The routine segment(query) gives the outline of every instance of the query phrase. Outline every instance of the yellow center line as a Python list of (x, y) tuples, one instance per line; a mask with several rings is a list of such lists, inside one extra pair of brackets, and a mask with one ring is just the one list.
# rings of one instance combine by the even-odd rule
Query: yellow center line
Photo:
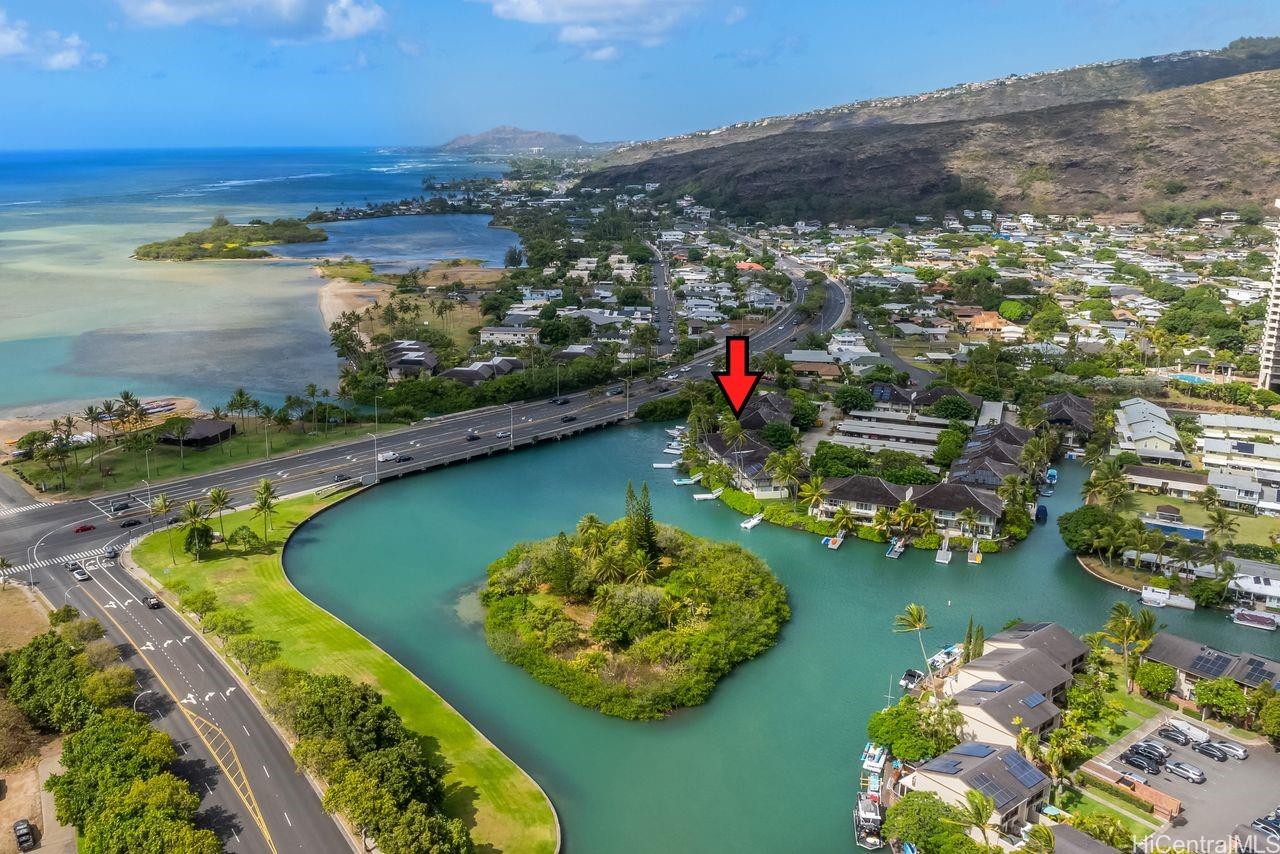
[[(258, 808), (252, 788), (245, 777), (234, 748), (223, 732), (215, 725), (187, 709), (178, 695), (170, 686), (136, 640), (87, 587), (80, 585), (81, 589), (131, 644), (172, 699), (229, 780), (262, 833), (270, 851), (275, 854), (277, 850), (264, 820)], [(209, 727), (221, 735), (235, 762), (242, 781), (238, 786), (235, 781), (235, 774), (206, 737), (197, 721)]]

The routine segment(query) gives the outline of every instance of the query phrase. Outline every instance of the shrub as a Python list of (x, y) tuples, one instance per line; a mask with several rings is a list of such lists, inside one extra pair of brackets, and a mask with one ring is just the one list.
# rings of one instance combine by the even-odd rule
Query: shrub
[(1154, 806), (1136, 795), (1128, 789), (1100, 780), (1091, 778), (1084, 784), (1084, 788), (1091, 788), (1101, 793), (1120, 800), (1147, 813), (1154, 813)]
[(925, 550), (935, 550), (940, 547), (942, 539), (941, 535), (936, 533), (918, 535), (912, 542), (911, 546), (918, 549)]
[(1085, 554), (1091, 552), (1096, 531), (1112, 522), (1112, 514), (1099, 505), (1086, 505), (1062, 515), (1058, 519), (1059, 531), (1067, 547), (1078, 554)]
[(981, 540), (978, 545), (978, 551), (982, 554), (989, 554), (998, 553), (1001, 549), (1001, 544), (993, 540)]
[(860, 525), (856, 530), (856, 536), (858, 539), (880, 543), (884, 543), (888, 541), (888, 533), (869, 525)]
[(1176, 682), (1176, 672), (1174, 668), (1168, 665), (1153, 661), (1145, 661), (1135, 670), (1134, 681), (1146, 694), (1162, 697), (1168, 694), (1173, 688)]
[(745, 515), (752, 516), (760, 512), (764, 506), (761, 501), (746, 493), (732, 488), (725, 488), (719, 499), (730, 508)]
[(950, 544), (950, 548), (954, 550), (968, 550), (972, 543), (972, 537), (961, 535), (951, 537), (949, 542)]

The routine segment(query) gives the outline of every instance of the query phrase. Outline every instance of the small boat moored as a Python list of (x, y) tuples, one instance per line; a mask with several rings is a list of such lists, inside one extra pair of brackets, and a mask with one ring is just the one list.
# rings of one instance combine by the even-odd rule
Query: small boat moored
[(1058, 480), (1058, 474), (1055, 468), (1049, 468), (1046, 473), (1045, 478), (1047, 484), (1052, 485), (1056, 484)]
[(899, 537), (894, 537), (889, 542), (889, 546), (886, 552), (886, 557), (896, 559), (900, 557), (905, 550), (906, 546), (905, 538)]
[(764, 517), (764, 513), (758, 513), (740, 523), (740, 528), (747, 530), (751, 530), (763, 521)]
[(1048, 511), (1046, 506), (1042, 504), (1038, 504), (1035, 513), (1035, 522), (1038, 524), (1045, 524), (1048, 520)]
[(917, 687), (925, 678), (925, 674), (920, 671), (913, 668), (908, 668), (898, 682), (899, 687), (909, 691)]
[(1256, 611), (1243, 608), (1236, 608), (1229, 617), (1235, 624), (1274, 632), (1280, 625), (1275, 615), (1267, 612)]
[(884, 817), (881, 804), (877, 795), (872, 792), (864, 791), (859, 793), (857, 804), (854, 815), (855, 830), (858, 847), (869, 850), (881, 850), (885, 845), (881, 832)]
[(844, 540), (844, 532), (840, 531), (834, 536), (826, 536), (821, 538), (821, 544), (827, 548), (833, 550), (839, 549)]

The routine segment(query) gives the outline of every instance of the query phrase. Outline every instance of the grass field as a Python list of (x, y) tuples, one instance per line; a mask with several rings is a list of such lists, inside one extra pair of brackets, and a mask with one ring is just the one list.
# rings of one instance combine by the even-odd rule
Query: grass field
[(1138, 818), (1135, 812), (1091, 789), (1087, 795), (1078, 789), (1066, 789), (1058, 798), (1057, 806), (1074, 815), (1107, 815), (1118, 819), (1138, 841), (1143, 839), (1156, 829), (1154, 821), (1150, 824)]
[[(218, 446), (203, 450), (187, 448), (181, 453), (178, 447), (158, 444), (151, 450), (148, 460), (144, 454), (130, 451), (121, 446), (108, 448), (100, 461), (108, 475), (100, 474), (98, 461), (91, 461), (89, 449), (81, 449), (77, 459), (69, 456), (65, 494), (61, 488), (60, 473), (39, 461), (17, 463), (12, 467), (24, 473), (31, 482), (44, 485), (47, 493), (77, 496), (123, 489), (138, 485), (144, 477), (157, 486), (166, 479), (200, 473), (266, 458), (266, 442), (254, 418), (247, 419), (247, 432), (242, 433), (240, 419), (233, 417), (238, 433)], [(334, 425), (326, 432), (323, 428), (313, 433), (309, 424), (296, 423), (285, 432), (273, 427), (270, 434), (271, 457), (275, 457), (293, 451), (309, 449), (346, 438), (361, 436), (372, 428), (372, 424)]]
[[(270, 533), (272, 553), (241, 556), (236, 550), (229, 554), (219, 546), (199, 563), (179, 552), (177, 563), (171, 568), (166, 534), (158, 533), (141, 542), (132, 555), (139, 565), (165, 586), (181, 580), (193, 590), (214, 589), (223, 605), (241, 607), (252, 617), (255, 634), (279, 641), (285, 662), (312, 672), (339, 673), (375, 686), (410, 728), (438, 740), (440, 752), (451, 767), (446, 781), (451, 785), (446, 811), (471, 824), (476, 846), (503, 852), (552, 852), (556, 847), (558, 829), (552, 806), (538, 786), (430, 688), (383, 651), (300, 594), (287, 580), (280, 559), (281, 548), (290, 533), (305, 519), (336, 500), (307, 497), (281, 502)], [(245, 523), (262, 532), (262, 519), (252, 519), (247, 510), (225, 515), (223, 526), (228, 530)]]
[(23, 645), (37, 635), (49, 629), (48, 617), (44, 609), (29, 591), (16, 585), (10, 585), (0, 590), (0, 651), (14, 649)]
[[(1194, 502), (1163, 495), (1152, 495), (1140, 493), (1136, 495), (1139, 511), (1153, 513), (1157, 505), (1171, 505), (1180, 509), (1184, 523), (1198, 526), (1207, 525), (1209, 512)], [(1265, 546), (1270, 544), (1269, 535), (1280, 531), (1280, 525), (1274, 517), (1233, 514), (1239, 528), (1233, 540), (1240, 543), (1252, 543)]]

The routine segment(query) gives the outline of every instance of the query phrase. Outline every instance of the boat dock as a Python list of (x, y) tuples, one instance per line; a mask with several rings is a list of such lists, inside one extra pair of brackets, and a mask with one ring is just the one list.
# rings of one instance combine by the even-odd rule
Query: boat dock
[(690, 477), (681, 477), (673, 479), (673, 484), (679, 486), (683, 486), (696, 484), (701, 481), (704, 474), (700, 472)]
[(844, 540), (844, 532), (840, 531), (834, 536), (823, 536), (820, 543), (827, 548), (833, 550), (839, 549)]
[(941, 545), (935, 555), (935, 562), (939, 564), (949, 564), (953, 555), (949, 549), (949, 535), (945, 536)]
[(672, 469), (676, 468), (678, 464), (673, 462), (668, 463), (656, 462), (651, 465), (655, 469)]
[(709, 493), (700, 493), (693, 496), (695, 501), (717, 500), (723, 491), (723, 487), (720, 487)]
[(886, 557), (893, 559), (899, 558), (906, 549), (905, 537), (894, 537), (889, 542), (889, 546), (886, 552)]

